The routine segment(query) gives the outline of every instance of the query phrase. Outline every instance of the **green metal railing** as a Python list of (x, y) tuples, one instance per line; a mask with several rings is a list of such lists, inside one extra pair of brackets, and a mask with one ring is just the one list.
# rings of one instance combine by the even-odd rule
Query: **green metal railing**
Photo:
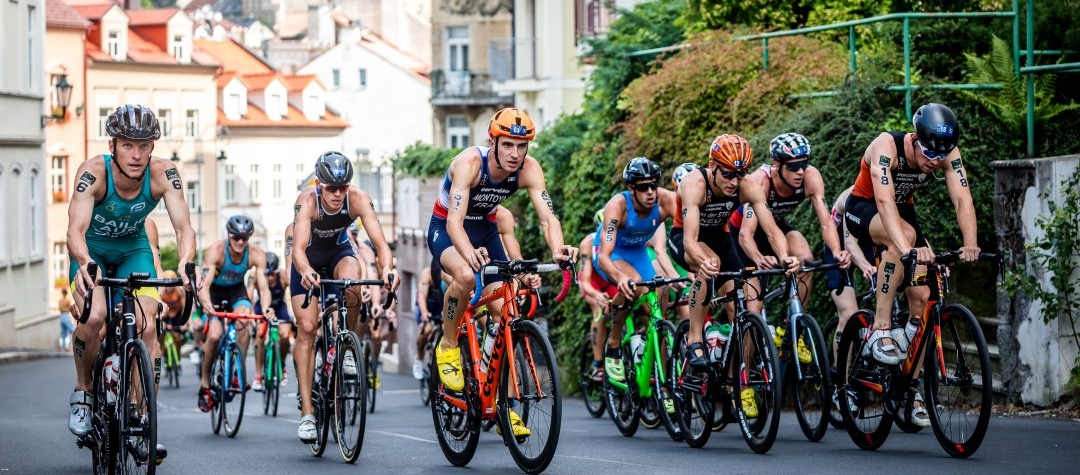
[[(1001, 84), (949, 84), (917, 85), (911, 83), (911, 45), (910, 22), (914, 19), (969, 18), (1011, 18), (1013, 23), (1013, 55), (1016, 73), (1027, 75), (1027, 153), (1029, 157), (1034, 156), (1034, 74), (1064, 72), (1080, 72), (1080, 62), (1034, 66), (1034, 55), (1062, 55), (1063, 51), (1030, 49), (1034, 42), (1033, 1), (1027, 1), (1026, 28), (1026, 43), (1029, 49), (1021, 50), (1020, 45), (1019, 0), (1012, 0), (1012, 11), (998, 12), (984, 12), (896, 13), (818, 26), (735, 37), (735, 41), (761, 40), (763, 69), (769, 69), (769, 38), (800, 35), (844, 28), (848, 29), (849, 57), (849, 72), (854, 73), (857, 68), (857, 47), (855, 27), (888, 21), (902, 21), (903, 33), (904, 84), (888, 86), (887, 90), (905, 92), (905, 116), (912, 116), (912, 93), (920, 88), (937, 89), (986, 90), (1001, 89)], [(650, 56), (690, 48), (691, 44), (685, 43), (661, 48), (655, 48), (633, 52), (629, 56)], [(828, 97), (836, 95), (838, 91), (822, 91), (789, 95), (793, 98), (807, 98)], [(1025, 67), (1020, 65), (1020, 51), (1026, 53)]]

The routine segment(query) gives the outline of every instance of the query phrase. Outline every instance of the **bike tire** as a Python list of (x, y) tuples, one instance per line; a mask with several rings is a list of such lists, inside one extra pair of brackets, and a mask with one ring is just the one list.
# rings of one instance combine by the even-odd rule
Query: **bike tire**
[[(431, 359), (430, 374), (435, 387), (433, 391), (430, 404), (434, 426), (440, 447), (445, 457), (452, 465), (460, 467), (467, 465), (475, 454), (479, 439), (480, 417), (478, 396), (475, 392), (475, 383), (473, 364), (468, 352), (467, 332), (462, 331), (459, 335), (459, 348), (462, 348), (462, 370), (466, 380), (465, 389), (461, 392), (450, 392), (439, 380), (437, 357), (433, 355)], [(464, 401), (467, 408), (463, 409), (449, 402), (448, 397)], [(437, 340), (436, 345), (441, 344)]]
[(377, 388), (379, 380), (378, 371), (378, 362), (379, 356), (378, 351), (373, 349), (373, 344), (371, 340), (365, 340), (363, 347), (366, 363), (367, 382), (365, 386), (367, 393), (367, 412), (374, 413), (376, 408)]
[[(774, 444), (778, 430), (781, 406), (782, 386), (776, 347), (771, 334), (763, 318), (758, 314), (747, 312), (740, 316), (742, 324), (733, 364), (737, 364), (742, 374), (735, 378), (736, 414), (745, 441), (755, 453), (767, 453)], [(741, 395), (748, 389), (752, 389), (754, 406), (749, 406)], [(752, 415), (750, 409), (756, 406), (757, 416)], [(749, 356), (749, 360), (745, 360), (743, 356)]]
[(241, 426), (246, 398), (245, 362), (238, 346), (230, 344), (228, 351), (229, 364), (227, 366), (227, 382), (222, 393), (225, 397), (221, 403), (226, 435), (232, 439), (236, 436)]
[[(330, 409), (327, 397), (330, 393), (330, 387), (331, 382), (326, 380), (331, 376), (324, 374), (324, 369), (316, 365), (315, 372), (320, 375), (314, 380), (312, 388), (312, 405), (314, 409), (313, 415), (315, 419), (316, 431), (316, 440), (309, 447), (311, 454), (316, 457), (322, 457), (328, 444)], [(323, 346), (324, 336), (316, 336), (315, 351), (322, 354), (321, 360), (325, 366), (327, 349)], [(328, 316), (323, 318), (333, 318), (332, 314)]]
[(431, 363), (434, 358), (435, 345), (438, 344), (442, 336), (441, 326), (436, 326), (427, 339), (424, 348), (424, 357), (422, 360), (422, 377), (418, 384), (419, 384), (421, 402), (424, 406), (428, 406), (432, 397), (432, 393), (436, 390), (437, 381), (432, 380)]
[(592, 347), (594, 335), (590, 334), (583, 341), (579, 359), (579, 386), (586, 409), (589, 415), (594, 418), (600, 418), (606, 413), (606, 399), (602, 382), (594, 381), (591, 376), (593, 357), (593, 351)]
[(989, 352), (984, 335), (977, 319), (967, 307), (957, 304), (950, 304), (941, 309), (940, 340), (928, 337), (926, 354), (927, 370), (924, 374), (924, 385), (926, 389), (926, 405), (934, 434), (945, 451), (954, 458), (968, 458), (978, 450), (986, 434), (991, 413), (992, 395), (992, 376)]
[(333, 390), (335, 415), (334, 419), (335, 431), (343, 460), (348, 463), (356, 463), (362, 448), (366, 426), (366, 409), (365, 398), (367, 394), (366, 386), (367, 382), (365, 363), (362, 357), (363, 348), (356, 334), (350, 331), (343, 336), (339, 336), (336, 353), (344, 358), (351, 354), (356, 364), (356, 374), (348, 375), (344, 364), (335, 365)]
[[(669, 377), (672, 373), (672, 350), (677, 329), (671, 321), (661, 320), (657, 324), (657, 341), (660, 346), (661, 359), (655, 362), (653, 396), (662, 423), (670, 438), (676, 442), (680, 442), (684, 439), (675, 414), (673, 397), (674, 389), (673, 378)], [(668, 412), (668, 404), (671, 404), (671, 413)]]
[(871, 451), (881, 447), (889, 435), (893, 416), (891, 412), (886, 410), (885, 399), (882, 394), (881, 382), (874, 378), (875, 371), (880, 368), (880, 364), (875, 361), (867, 349), (864, 356), (865, 336), (873, 326), (874, 313), (867, 310), (859, 310), (853, 314), (847, 323), (843, 332), (837, 354), (837, 377), (836, 384), (841, 415), (850, 438), (861, 449)]
[[(604, 386), (609, 416), (620, 433), (625, 437), (632, 437), (636, 432), (641, 422), (641, 407), (635, 395), (614, 385), (610, 379), (610, 375), (605, 375)], [(632, 354), (627, 343), (621, 350), (625, 375), (624, 383), (628, 385), (636, 384), (633, 368)]]
[(220, 406), (223, 399), (222, 392), (222, 383), (225, 379), (224, 370), (225, 366), (224, 362), (225, 356), (219, 353), (212, 365), (210, 376), (210, 396), (212, 403), (210, 411), (212, 433), (218, 435), (223, 425), (223, 412)]
[(914, 392), (909, 392), (904, 399), (898, 401), (894, 422), (895, 426), (906, 433), (918, 433), (924, 428), (912, 422), (911, 417), (915, 395)]
[[(836, 370), (836, 349), (838, 346), (838, 339), (836, 333), (839, 322), (839, 317), (834, 315), (828, 320), (822, 328), (823, 336), (825, 340), (826, 354), (828, 361), (828, 365), (833, 394), (830, 394), (830, 399), (836, 392), (837, 381)], [(839, 411), (839, 407), (835, 403), (829, 412), (829, 424), (836, 429), (844, 429), (845, 427), (843, 418)]]
[[(689, 320), (681, 322), (676, 331), (668, 380), (672, 382), (676, 418), (684, 441), (692, 448), (701, 448), (708, 442), (712, 431), (716, 403), (703, 392), (709, 380), (709, 370), (697, 370), (692, 368), (686, 360), (685, 355), (689, 330)], [(698, 384), (702, 389), (688, 387), (690, 383)]]
[[(823, 438), (828, 427), (832, 392), (829, 363), (826, 353), (826, 345), (820, 328), (812, 316), (805, 314), (796, 320), (794, 334), (798, 336), (795, 341), (801, 341), (812, 357), (809, 363), (802, 363), (797, 349), (787, 353), (795, 357), (790, 358), (788, 371), (795, 399), (795, 409), (800, 428), (809, 441), (818, 442)], [(790, 341), (786, 344), (790, 347)], [(798, 377), (801, 371), (802, 377)]]
[(270, 415), (270, 404), (272, 397), (271, 392), (274, 382), (272, 381), (274, 372), (273, 367), (275, 359), (274, 357), (275, 351), (274, 344), (266, 344), (265, 351), (264, 362), (262, 376), (264, 387), (262, 392), (263, 408), (264, 415)]
[(100, 354), (94, 368), (93, 381), (92, 429), (89, 435), (91, 445), (92, 461), (92, 467), (94, 475), (108, 475), (116, 472), (116, 452), (113, 448), (117, 446), (117, 420), (113, 416), (115, 406), (108, 404), (105, 384), (103, 380), (103, 365), (106, 357)]
[(157, 454), (157, 416), (153, 366), (151, 366), (149, 354), (143, 341), (135, 340), (125, 344), (126, 358), (124, 372), (121, 376), (120, 391), (117, 397), (117, 413), (119, 414), (117, 454), (119, 465), (119, 473), (154, 475), (158, 463)]
[[(515, 374), (511, 375), (510, 357), (503, 361), (499, 386), (498, 419), (504, 439), (515, 462), (522, 471), (532, 474), (543, 472), (552, 461), (558, 444), (561, 429), (562, 401), (558, 369), (554, 351), (540, 327), (534, 322), (527, 320), (519, 320), (511, 324), (513, 345), (505, 355), (513, 358)], [(510, 420), (510, 410), (516, 410), (523, 424), (530, 431), (530, 435), (523, 438), (514, 435)]]

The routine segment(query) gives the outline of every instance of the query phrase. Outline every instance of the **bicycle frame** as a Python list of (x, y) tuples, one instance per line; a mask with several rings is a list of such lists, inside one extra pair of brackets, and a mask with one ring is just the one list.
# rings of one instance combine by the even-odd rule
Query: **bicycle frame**
[[(234, 346), (239, 348), (237, 337), (237, 330), (235, 324), (235, 320), (262, 320), (266, 318), (262, 315), (250, 314), (240, 314), (229, 312), (208, 312), (209, 315), (220, 318), (225, 326), (222, 339), (218, 344), (218, 346), (216, 358), (224, 360), (225, 364), (223, 370), (225, 375), (231, 374), (231, 365), (232, 363), (228, 357), (229, 350)], [(223, 394), (227, 394), (236, 389), (230, 387), (232, 383), (230, 378), (226, 378), (222, 383), (222, 387)], [(246, 378), (244, 368), (242, 364), (240, 368), (240, 374), (241, 378)], [(243, 391), (245, 381), (239, 381), (240, 389), (238, 390)], [(204, 325), (204, 332), (210, 326)]]
[(268, 337), (265, 352), (265, 362), (264, 364), (265, 380), (264, 384), (277, 384), (281, 381), (282, 373), (282, 366), (283, 362), (278, 354), (280, 337), (277, 323), (268, 323)]
[[(635, 378), (637, 385), (637, 395), (641, 398), (651, 397), (653, 393), (653, 378), (658, 378), (661, 386), (667, 385), (667, 376), (662, 371), (658, 372), (654, 371), (656, 362), (662, 360), (660, 343), (656, 324), (664, 319), (658, 293), (656, 289), (659, 285), (652, 281), (636, 282), (636, 285), (649, 285), (649, 291), (636, 299), (630, 307), (630, 311), (626, 317), (626, 330), (620, 346), (628, 345), (632, 336), (635, 332), (633, 312), (642, 305), (647, 305), (649, 310), (649, 319), (646, 325), (644, 339), (644, 349), (641, 362), (634, 363)], [(609, 380), (610, 384), (622, 391), (629, 391), (630, 385), (624, 382)], [(665, 284), (690, 281), (686, 277), (674, 279), (657, 279)], [(674, 342), (669, 341), (669, 349)]]

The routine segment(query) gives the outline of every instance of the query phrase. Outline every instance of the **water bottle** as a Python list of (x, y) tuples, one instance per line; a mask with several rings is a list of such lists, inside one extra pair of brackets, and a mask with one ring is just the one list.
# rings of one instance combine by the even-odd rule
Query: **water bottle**
[(324, 374), (329, 375), (335, 359), (335, 348), (331, 347), (327, 353), (326, 362), (324, 366)]
[(496, 322), (490, 326), (485, 339), (480, 367), (482, 372), (486, 373), (491, 360), (496, 338), (498, 334), (498, 330), (499, 322)]
[(731, 329), (731, 324), (719, 324), (714, 321), (707, 326), (706, 333), (706, 338), (709, 349), (710, 358), (713, 362), (721, 360), (723, 347), (729, 337)]
[(323, 367), (323, 357), (320, 351), (315, 350), (315, 360), (314, 369), (315, 367), (314, 376), (314, 380), (316, 385), (320, 383), (322, 378), (323, 371), (318, 370)]
[(645, 347), (645, 344), (642, 337), (639, 333), (634, 333), (630, 339), (630, 346), (633, 357), (634, 364), (639, 364), (642, 360)]
[(109, 404), (113, 404), (117, 401), (120, 364), (119, 355), (114, 354), (108, 357), (104, 363), (103, 374), (106, 389), (107, 400)]

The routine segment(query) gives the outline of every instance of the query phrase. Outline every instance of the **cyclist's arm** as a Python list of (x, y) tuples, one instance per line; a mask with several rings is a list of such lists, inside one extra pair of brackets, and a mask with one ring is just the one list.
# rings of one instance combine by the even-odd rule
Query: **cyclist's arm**
[(523, 259), (519, 243), (515, 235), (514, 230), (516, 224), (513, 214), (505, 207), (498, 205), (496, 208), (496, 221), (499, 234), (506, 253), (509, 259)]
[(660, 268), (661, 273), (666, 276), (674, 278), (679, 277), (670, 258), (667, 253), (666, 247), (667, 237), (666, 228), (662, 223), (657, 229), (652, 237), (651, 246), (655, 253), (655, 259)]
[[(349, 190), (350, 210), (355, 209), (362, 223), (376, 254), (375, 258), (378, 262), (380, 273), (379, 277), (385, 281), (393, 272), (393, 257), (377, 215), (375, 211), (374, 204), (369, 195), (363, 191), (350, 186)], [(400, 284), (400, 279), (395, 278), (392, 284), (392, 290), (397, 288)]]
[(543, 233), (546, 242), (553, 255), (554, 261), (562, 261), (573, 258), (573, 254), (576, 254), (576, 248), (569, 246), (565, 246), (561, 224), (554, 212), (554, 205), (547, 191), (544, 173), (537, 161), (530, 156), (526, 156), (519, 175), (520, 183), (527, 191), (537, 214), (540, 227)]
[(702, 264), (708, 257), (704, 250), (704, 246), (699, 241), (700, 204), (705, 201), (705, 182), (698, 173), (692, 173), (685, 177), (678, 191), (682, 203), (683, 235), (684, 257), (691, 270), (697, 272)]
[(313, 187), (307, 187), (298, 197), (294, 206), (293, 239), (292, 264), (299, 276), (310, 284), (303, 287), (308, 288), (319, 278), (310, 276), (314, 271), (307, 258), (305, 250), (309, 244), (311, 233), (311, 223), (315, 215), (316, 201), (319, 197), (315, 196)]
[(161, 266), (161, 258), (159, 244), (159, 239), (158, 230), (155, 222), (151, 219), (147, 218), (144, 223), (145, 230), (147, 234), (148, 241), (153, 257), (156, 276), (161, 277), (164, 273), (164, 272)]
[(84, 294), (81, 298), (85, 297), (84, 279), (90, 280), (84, 269), (87, 263), (91, 261), (87, 244), (85, 238), (93, 212), (94, 205), (97, 195), (103, 195), (107, 186), (104, 173), (108, 172), (104, 167), (103, 159), (99, 156), (80, 164), (76, 172), (77, 179), (69, 205), (68, 212), (67, 247), (72, 259), (78, 264), (79, 270), (76, 277), (77, 291)]
[[(776, 254), (777, 259), (782, 263), (789, 258), (786, 238), (775, 222), (767, 206), (765, 193), (761, 188), (750, 183), (740, 183), (740, 195), (745, 202), (749, 204), (757, 216), (760, 225), (767, 235), (770, 244)], [(794, 267), (789, 263), (788, 268)]]
[(225, 245), (222, 243), (215, 243), (206, 248), (202, 264), (207, 270), (202, 282), (206, 282), (198, 292), (197, 296), (202, 301), (205, 313), (214, 312), (216, 302), (213, 302), (210, 295), (210, 288), (216, 275), (218, 265), (224, 261), (224, 249)]
[[(196, 241), (195, 232), (190, 223), (190, 212), (184, 196), (181, 178), (175, 164), (168, 160), (156, 158), (151, 158), (150, 165), (151, 169), (152, 189), (157, 188), (164, 191), (162, 196), (176, 235), (177, 243), (177, 250), (179, 259), (177, 272), (182, 280), (187, 280), (184, 270), (188, 262), (193, 262), (196, 252)], [(196, 283), (192, 283), (192, 287), (201, 287), (201, 277), (196, 273)]]
[(804, 175), (804, 185), (807, 197), (810, 201), (818, 220), (824, 242), (836, 259), (842, 263), (846, 264), (845, 260), (841, 260), (843, 249), (836, 227), (832, 220), (829, 208), (826, 204), (825, 197), (825, 188), (821, 174), (815, 167), (809, 165)]
[(876, 205), (883, 227), (900, 254), (906, 254), (910, 249), (910, 245), (904, 237), (901, 221), (895, 200), (895, 189), (890, 170), (895, 168), (897, 151), (891, 135), (884, 133), (876, 138), (868, 148), (863, 159), (869, 166)]
[(579, 245), (579, 255), (581, 258), (577, 266), (577, 275), (579, 287), (587, 298), (596, 301), (604, 295), (594, 288), (591, 283), (592, 276), (593, 272), (591, 254), (594, 235), (595, 234), (591, 233), (583, 239)]
[(275, 312), (272, 304), (272, 299), (266, 274), (266, 254), (264, 250), (256, 246), (252, 245), (250, 255), (250, 264), (255, 273), (254, 284), (258, 291), (258, 297), (261, 304), (263, 314), (269, 317), (273, 317)]
[[(976, 215), (970, 191), (970, 181), (960, 155), (959, 148), (955, 148), (945, 161), (947, 162), (945, 176), (946, 185), (957, 215), (957, 221), (961, 231), (963, 247), (978, 249)], [(972, 258), (977, 258), (979, 250), (976, 250)]]
[(626, 200), (619, 194), (615, 194), (605, 205), (603, 209), (603, 225), (600, 230), (601, 234), (600, 243), (597, 256), (597, 266), (608, 276), (610, 281), (617, 284), (622, 281), (625, 276), (615, 265), (611, 257), (618, 239), (618, 233), (627, 212)]

